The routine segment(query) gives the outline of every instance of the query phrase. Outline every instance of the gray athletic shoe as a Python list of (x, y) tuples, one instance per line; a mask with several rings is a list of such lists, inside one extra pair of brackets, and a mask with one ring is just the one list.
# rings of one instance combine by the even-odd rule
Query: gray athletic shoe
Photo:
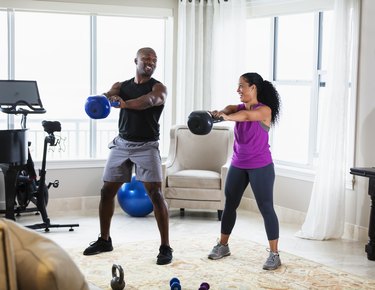
[(208, 256), (209, 259), (215, 260), (220, 259), (231, 254), (230, 251), (228, 244), (227, 245), (223, 245), (218, 242), (217, 245), (214, 246), (212, 250)]
[(273, 253), (275, 252), (270, 251), (269, 256), (263, 266), (263, 269), (266, 270), (274, 270), (281, 266), (281, 262), (280, 257), (278, 253)]

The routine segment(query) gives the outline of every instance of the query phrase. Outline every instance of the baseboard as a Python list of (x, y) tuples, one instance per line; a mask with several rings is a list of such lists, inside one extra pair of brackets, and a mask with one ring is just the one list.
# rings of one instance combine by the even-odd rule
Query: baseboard
[[(64, 198), (57, 198), (49, 199), (47, 207), (48, 215), (56, 213), (73, 211), (94, 210), (98, 210), (100, 198), (99, 196), (92, 196), (88, 197), (84, 197)], [(0, 208), (5, 209), (5, 202), (0, 202)], [(118, 205), (116, 199), (116, 206)], [(30, 207), (36, 207), (34, 206), (30, 205)]]
[(52, 213), (62, 211), (72, 211), (91, 210), (98, 209), (100, 198), (99, 196), (91, 196), (87, 197), (83, 197), (65, 198), (60, 198), (50, 199), (47, 208), (49, 213)]
[[(279, 222), (286, 223), (290, 223), (300, 225), (302, 225), (305, 219), (306, 214), (302, 212), (287, 208), (282, 207), (275, 205), (274, 207), (276, 212), (278, 216)], [(242, 209), (249, 210), (253, 212), (258, 212), (259, 214), (259, 210), (257, 205), (254, 199), (247, 197), (243, 197), (241, 201), (240, 208)]]
[[(304, 222), (306, 217), (306, 213), (283, 207), (275, 205), (275, 210), (278, 216), (279, 221), (283, 223), (289, 223), (296, 224), (302, 226)], [(357, 241), (368, 241), (368, 228), (348, 223), (345, 223), (344, 228), (344, 233), (342, 237), (344, 239), (352, 240)], [(246, 197), (243, 197), (240, 206), (241, 209), (250, 210), (250, 211), (259, 213), (257, 205), (254, 199)]]
[[(49, 215), (60, 212), (93, 210), (98, 210), (100, 198), (99, 196), (91, 196), (87, 197), (61, 198), (50, 199), (47, 208)], [(306, 213), (279, 206), (275, 206), (279, 221), (283, 223), (290, 223), (299, 225), (303, 225), (306, 215)], [(345, 223), (344, 228), (344, 233), (342, 237), (344, 239), (359, 241), (368, 241), (368, 228), (352, 224)], [(259, 213), (259, 211), (255, 200), (244, 196), (239, 207), (242, 209)], [(5, 208), (5, 202), (0, 202), (0, 208)], [(120, 208), (116, 198), (116, 209), (120, 209)]]
[(345, 239), (353, 240), (358, 241), (362, 241), (367, 242), (369, 239), (368, 232), (368, 228), (352, 224), (346, 223), (345, 224), (344, 229), (344, 233), (342, 238)]

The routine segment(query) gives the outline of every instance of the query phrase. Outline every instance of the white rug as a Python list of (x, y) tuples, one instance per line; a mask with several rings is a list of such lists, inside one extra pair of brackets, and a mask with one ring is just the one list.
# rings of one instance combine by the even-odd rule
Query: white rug
[(83, 272), (88, 281), (104, 289), (111, 289), (110, 284), (112, 277), (112, 264), (120, 264), (124, 270), (124, 276), (126, 285), (125, 290), (169, 290), (169, 280), (176, 276), (180, 281), (183, 290), (197, 290), (202, 282), (210, 283), (210, 290), (251, 289), (375, 289), (375, 280), (370, 280), (327, 267), (323, 265), (283, 252), (280, 253), (282, 264), (280, 268), (274, 271), (262, 271), (262, 266), (268, 255), (263, 246), (255, 243), (235, 238), (231, 239), (230, 247), (232, 255), (219, 260), (213, 261), (206, 258), (213, 245), (212, 238), (196, 237), (187, 239), (170, 241), (174, 251), (174, 258), (171, 264), (162, 266), (156, 265), (156, 256), (158, 252), (159, 241), (146, 241), (115, 246), (114, 251), (93, 256), (82, 256), (82, 249), (73, 249), (68, 251)]

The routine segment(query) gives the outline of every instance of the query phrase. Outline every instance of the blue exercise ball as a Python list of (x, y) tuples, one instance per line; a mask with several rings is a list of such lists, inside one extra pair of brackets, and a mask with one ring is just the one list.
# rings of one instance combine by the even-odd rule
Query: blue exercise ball
[(118, 191), (117, 196), (118, 201), (120, 206), (124, 212), (131, 216), (136, 217), (143, 217), (149, 214), (153, 211), (153, 207), (152, 203), (142, 182), (136, 180), (136, 176), (132, 176), (131, 182), (123, 184)]

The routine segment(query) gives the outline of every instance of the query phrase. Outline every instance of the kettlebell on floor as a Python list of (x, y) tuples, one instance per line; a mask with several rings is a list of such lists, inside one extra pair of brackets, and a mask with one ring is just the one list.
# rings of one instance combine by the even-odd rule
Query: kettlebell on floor
[[(111, 288), (114, 290), (120, 290), (124, 289), (126, 284), (124, 280), (124, 272), (122, 267), (120, 266), (122, 265), (114, 264), (112, 266), (112, 273)], [(118, 276), (117, 274), (118, 272)]]

